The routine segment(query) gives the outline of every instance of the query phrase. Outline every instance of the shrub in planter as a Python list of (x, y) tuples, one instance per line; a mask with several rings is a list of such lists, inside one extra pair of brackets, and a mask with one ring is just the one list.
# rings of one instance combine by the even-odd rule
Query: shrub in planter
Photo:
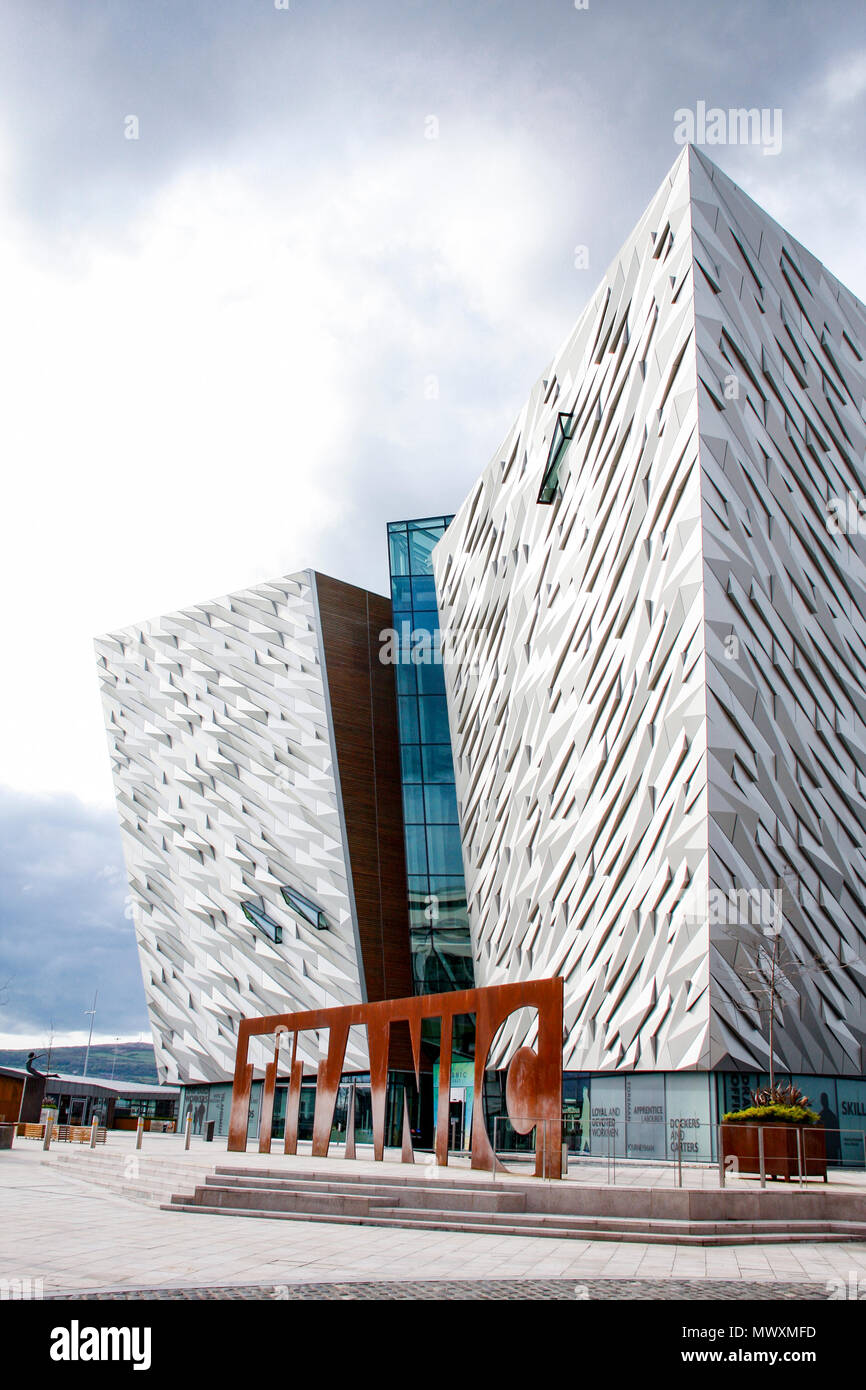
[(801, 1124), (813, 1125), (819, 1123), (819, 1114), (803, 1106), (769, 1105), (754, 1105), (738, 1111), (726, 1112), (723, 1118), (725, 1122), (752, 1121), (762, 1121), (766, 1123)]
[(722, 1129), (723, 1154), (725, 1158), (735, 1158), (738, 1172), (755, 1173), (760, 1171), (760, 1154), (759, 1129), (763, 1131), (764, 1171), (770, 1177), (796, 1178), (802, 1169), (805, 1176), (821, 1176), (826, 1182), (826, 1152), (824, 1131), (817, 1113), (810, 1108), (808, 1097), (792, 1086), (765, 1088), (754, 1093), (751, 1106), (724, 1115)]
[(781, 1086), (774, 1084), (767, 1087), (757, 1089), (752, 1096), (752, 1105), (784, 1105), (808, 1107), (810, 1103), (808, 1097), (797, 1087), (792, 1083), (787, 1086)]

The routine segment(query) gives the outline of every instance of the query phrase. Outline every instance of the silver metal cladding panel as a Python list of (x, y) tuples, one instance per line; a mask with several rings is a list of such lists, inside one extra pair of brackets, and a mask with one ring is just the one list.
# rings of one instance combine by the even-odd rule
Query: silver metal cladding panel
[[(233, 1074), (237, 1018), (358, 1002), (363, 997), (350, 892), (348, 857), (339, 807), (312, 575), (306, 571), (105, 636), (96, 643), (102, 694), (140, 957), (161, 1081), (224, 1080)], [(299, 919), (281, 896), (281, 887), (294, 888), (325, 911), (330, 927), (323, 932)], [(252, 901), (283, 931), (280, 945), (245, 918), (240, 904)], [(365, 1043), (352, 1032), (346, 1068), (363, 1070), (368, 1064)], [(311, 1069), (319, 1060), (317, 1039), (302, 1036), (298, 1052)], [(253, 1059), (259, 1067), (273, 1055), (262, 1046)]]
[[(866, 768), (866, 538), (828, 527), (828, 500), (864, 494), (866, 312), (859, 302), (703, 156), (685, 150), (433, 555), (442, 620), (453, 661), (445, 670), (478, 984), (559, 973), (566, 981), (565, 1067), (572, 1069), (767, 1068), (768, 960), (778, 926), (781, 984), (775, 1024), (775, 1063), (791, 1071), (862, 1074), (866, 1016)], [(559, 412), (575, 422), (552, 506), (536, 501)], [(534, 1035), (526, 1017), (499, 1038), (499, 1061)]]
[[(591, 1069), (705, 1067), (709, 1056), (708, 928), (686, 910), (685, 890), (707, 897), (708, 881), (706, 721), (698, 431), (688, 161), (679, 160), (433, 555), (447, 655), (446, 679), (478, 985), (559, 974), (566, 985), (565, 1067)], [(575, 433), (563, 459), (558, 495), (549, 507), (536, 501), (559, 413), (573, 417)], [(535, 1037), (532, 1019), (522, 1017), (502, 1031), (495, 1061)]]
[(754, 889), (779, 893), (781, 994), (774, 1039), (776, 1066), (794, 1072), (862, 1074), (866, 1067), (866, 518), (851, 521), (851, 497), (862, 507), (866, 489), (866, 307), (702, 154), (692, 153), (691, 169), (703, 502), (704, 587), (706, 615), (712, 973), (712, 1061), (715, 1066), (766, 1069), (768, 1062), (768, 952), (773, 941), (765, 920), (747, 926), (731, 892)]

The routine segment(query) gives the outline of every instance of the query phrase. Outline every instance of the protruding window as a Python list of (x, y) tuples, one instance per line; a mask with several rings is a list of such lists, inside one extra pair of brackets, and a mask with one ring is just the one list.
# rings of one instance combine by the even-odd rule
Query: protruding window
[(282, 940), (282, 928), (267, 915), (262, 908), (253, 902), (247, 901), (241, 904), (242, 911), (249, 922), (260, 929), (276, 944), (280, 944)]
[(561, 464), (575, 427), (575, 417), (571, 414), (559, 413), (553, 435), (543, 478), (537, 501), (542, 504), (551, 504), (557, 492)]
[(321, 931), (329, 929), (329, 923), (325, 914), (317, 905), (293, 888), (281, 887), (281, 893), (287, 904), (302, 921)]

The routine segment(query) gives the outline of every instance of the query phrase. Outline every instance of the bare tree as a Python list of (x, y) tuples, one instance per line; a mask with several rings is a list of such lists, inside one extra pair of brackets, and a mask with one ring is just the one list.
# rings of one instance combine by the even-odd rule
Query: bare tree
[[(769, 1091), (775, 1095), (775, 1026), (782, 1023), (785, 1007), (799, 996), (798, 985), (808, 976), (831, 973), (849, 968), (842, 960), (819, 961), (817, 957), (810, 961), (796, 957), (783, 938), (786, 916), (784, 910), (780, 910), (772, 923), (762, 925), (754, 947), (753, 969), (737, 972), (742, 983), (755, 1001), (753, 1005), (744, 1007), (754, 1009), (762, 1026), (765, 1013), (767, 1017)], [(795, 906), (799, 901), (798, 886), (793, 872), (789, 871), (777, 878), (780, 908)], [(745, 944), (741, 935), (729, 931), (730, 936), (737, 935), (740, 945)]]

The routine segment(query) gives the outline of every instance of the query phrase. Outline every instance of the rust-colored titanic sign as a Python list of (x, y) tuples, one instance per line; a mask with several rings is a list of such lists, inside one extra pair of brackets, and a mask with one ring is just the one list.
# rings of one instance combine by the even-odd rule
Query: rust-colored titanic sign
[[(438, 1108), (435, 1145), (436, 1163), (447, 1165), (453, 1017), (473, 1012), (477, 1019), (471, 1152), (471, 1167), (492, 1170), (496, 1162), (483, 1113), (483, 1080), (488, 1055), (498, 1029), (515, 1010), (528, 1007), (538, 1009), (538, 1049), (520, 1048), (509, 1064), (506, 1091), (508, 1113), (516, 1130), (525, 1134), (537, 1125), (536, 1175), (559, 1178), (562, 1174), (558, 1124), (561, 1111), (563, 1010), (563, 983), (559, 977), (455, 992), (240, 1020), (228, 1142), (229, 1152), (246, 1150), (253, 1068), (247, 1059), (250, 1036), (274, 1035), (274, 1059), (265, 1068), (258, 1151), (270, 1153), (275, 1089), (281, 1044), (292, 1039), (284, 1144), (284, 1153), (296, 1153), (303, 1066), (296, 1053), (299, 1032), (328, 1028), (328, 1052), (318, 1069), (312, 1144), (313, 1157), (327, 1157), (337, 1096), (350, 1027), (366, 1025), (370, 1063), (374, 1158), (383, 1160), (390, 1025), (403, 1022), (409, 1026), (416, 1081), (420, 1081), (422, 1019), (441, 1018)], [(404, 1103), (404, 1155), (411, 1157), (409, 1132)]]

